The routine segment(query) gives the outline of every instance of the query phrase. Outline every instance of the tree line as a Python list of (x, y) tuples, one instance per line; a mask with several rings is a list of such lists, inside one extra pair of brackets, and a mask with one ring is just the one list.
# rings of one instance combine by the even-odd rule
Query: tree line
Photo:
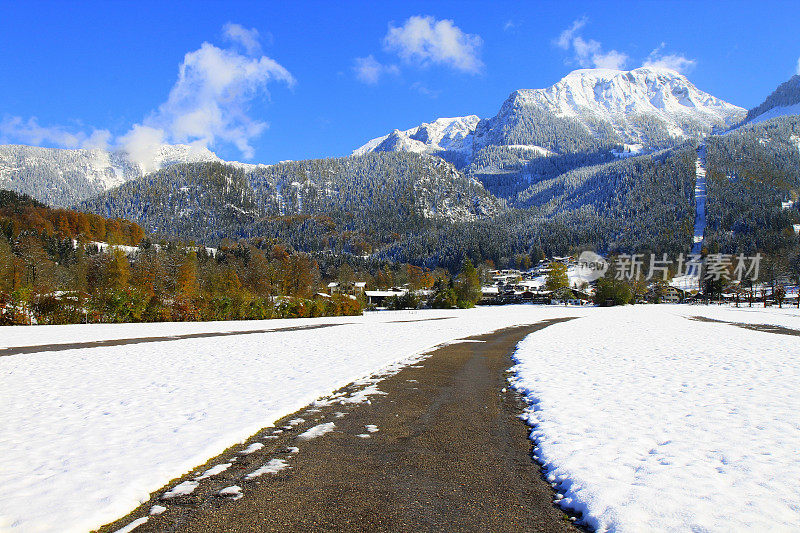
[[(312, 317), (360, 314), (366, 303), (362, 292), (353, 290), (322, 295), (329, 280), (339, 281), (343, 287), (352, 287), (355, 281), (364, 281), (368, 289), (404, 286), (414, 291), (435, 289), (428, 305), (443, 307), (470, 307), (478, 301), (480, 289), (476, 268), (470, 266), (452, 280), (448, 271), (425, 269), (408, 264), (368, 262), (355, 256), (351, 262), (341, 257), (301, 252), (274, 239), (224, 240), (214, 249), (174, 240), (154, 240), (149, 236), (132, 241), (144, 232), (131, 222), (46, 207), (27, 196), (3, 191), (0, 215), (0, 324), (50, 324), (116, 322), (197, 321)], [(390, 302), (394, 308), (418, 307), (422, 301)], [(114, 244), (104, 243), (94, 229), (103, 228)]]
[[(49, 209), (28, 197), (3, 191), (0, 215), (0, 324), (47, 323), (216, 320), (360, 314), (362, 302), (343, 295), (314, 299), (320, 280), (319, 266), (311, 256), (268, 241), (230, 243), (215, 250), (174, 241), (150, 242), (137, 225), (130, 222), (62, 210)], [(115, 244), (91, 242), (101, 239)]]

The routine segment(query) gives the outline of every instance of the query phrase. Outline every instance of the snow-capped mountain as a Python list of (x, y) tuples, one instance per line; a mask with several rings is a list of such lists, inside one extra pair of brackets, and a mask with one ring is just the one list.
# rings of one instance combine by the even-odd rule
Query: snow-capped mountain
[[(660, 148), (675, 142), (704, 135), (735, 124), (745, 115), (745, 110), (697, 89), (685, 76), (665, 68), (644, 67), (629, 71), (602, 69), (583, 69), (574, 71), (547, 89), (518, 89), (508, 97), (495, 117), (479, 121), (475, 116), (440, 119), (403, 131), (398, 130), (370, 141), (354, 151), (354, 155), (375, 151), (412, 151), (420, 153), (435, 153), (443, 151), (475, 152), (488, 145), (529, 147), (539, 152), (569, 153), (593, 148), (598, 144), (608, 145), (616, 144), (623, 150)], [(585, 148), (573, 138), (575, 133), (579, 138), (594, 137)]]
[(643, 67), (629, 71), (602, 69), (585, 69), (574, 71), (547, 89), (518, 90), (511, 94), (495, 117), (481, 123), (475, 134), (475, 149), (491, 144), (534, 144), (559, 153), (582, 151), (573, 140), (563, 140), (554, 125), (560, 125), (579, 134), (590, 135), (600, 144), (640, 145), (648, 151), (690, 138), (701, 136), (735, 124), (744, 116), (746, 111), (698, 89), (684, 76), (670, 69)]
[(517, 90), (508, 97), (495, 117), (478, 120), (473, 116), (439, 120), (372, 140), (356, 150), (354, 154), (376, 151), (411, 151), (439, 155), (478, 178), (494, 194), (509, 198), (530, 184), (584, 165), (597, 163), (665, 148), (691, 138), (699, 138), (737, 123), (745, 116), (745, 110), (697, 89), (685, 76), (665, 68), (642, 67), (634, 70), (586, 69), (574, 71), (549, 88)]
[(800, 75), (795, 75), (787, 81), (783, 83), (758, 106), (748, 111), (747, 115), (742, 124), (761, 122), (782, 116), (793, 115), (800, 115)]
[(62, 149), (15, 145), (0, 145), (0, 187), (27, 194), (45, 203), (55, 206), (68, 206), (143, 175), (146, 169), (157, 169), (176, 164), (209, 161), (222, 161), (208, 149), (184, 145), (164, 145), (154, 153), (151, 160), (144, 162), (134, 162), (126, 152), (97, 149)]
[(378, 151), (406, 151), (418, 153), (433, 154), (444, 151), (449, 151), (468, 154), (472, 152), (472, 135), (480, 119), (475, 114), (463, 117), (440, 118), (430, 123), (424, 123), (419, 126), (403, 131), (395, 130), (390, 134), (370, 140), (362, 146), (353, 151), (352, 155), (362, 155), (366, 153)]

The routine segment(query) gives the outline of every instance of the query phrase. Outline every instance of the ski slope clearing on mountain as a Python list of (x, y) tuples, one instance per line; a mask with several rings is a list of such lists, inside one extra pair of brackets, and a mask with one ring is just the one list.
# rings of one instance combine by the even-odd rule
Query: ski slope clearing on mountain
[(526, 415), (536, 444), (535, 454), (558, 493), (559, 506), (577, 511), (588, 526), (599, 531), (735, 531), (794, 530), (800, 521), (800, 465), (796, 455), (800, 445), (800, 394), (797, 387), (800, 371), (796, 337), (749, 330), (730, 325), (689, 320), (695, 315), (746, 317), (757, 323), (778, 320), (800, 326), (800, 315), (794, 309), (779, 313), (666, 305), (617, 308), (552, 326), (518, 345), (514, 384), (531, 403)]
[(704, 234), (706, 223), (706, 202), (707, 198), (706, 183), (705, 154), (705, 145), (701, 145), (697, 150), (698, 157), (695, 164), (696, 170), (696, 180), (694, 193), (696, 206), (694, 228), (693, 243), (691, 252), (694, 254), (700, 254), (703, 248)]
[(509, 326), (563, 316), (578, 316), (595, 310), (557, 307), (510, 306), (459, 311), (383, 312), (351, 317), (252, 322), (238, 322), (16, 327), (3, 328), (5, 347), (157, 336), (319, 326), (314, 329), (144, 342), (134, 344), (0, 356), (0, 428), (0, 530), (27, 532), (51, 531), (84, 532), (124, 515), (164, 484), (327, 393), (396, 362), (409, 362), (436, 345)]

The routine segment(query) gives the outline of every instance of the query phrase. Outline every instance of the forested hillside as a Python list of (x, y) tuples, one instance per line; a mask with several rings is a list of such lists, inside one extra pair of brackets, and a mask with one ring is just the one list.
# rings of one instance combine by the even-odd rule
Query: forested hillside
[(552, 178), (576, 168), (613, 161), (616, 159), (611, 150), (560, 154), (536, 147), (518, 145), (516, 146), (488, 146), (478, 151), (464, 172), (480, 181), (489, 190), (500, 197), (507, 198), (513, 206), (519, 202), (518, 194), (540, 181)]
[(0, 188), (16, 191), (30, 196), (55, 207), (68, 207), (108, 189), (140, 176), (150, 170), (184, 162), (219, 161), (218, 157), (210, 150), (184, 145), (162, 145), (148, 161), (134, 161), (128, 152), (99, 149), (63, 149), (16, 145), (0, 145)]
[(23, 235), (32, 234), (40, 236), (44, 239), (63, 241), (74, 240), (82, 242), (94, 241), (131, 246), (137, 246), (145, 234), (138, 224), (118, 218), (106, 218), (98, 215), (62, 209), (52, 209), (26, 195), (0, 189), (0, 229), (7, 239), (16, 239)]
[(748, 111), (743, 123), (759, 122), (785, 115), (800, 114), (800, 75), (796, 75), (791, 78), (777, 87), (775, 91), (768, 96), (762, 104)]
[(728, 253), (753, 253), (758, 250), (773, 253), (788, 250), (798, 242), (792, 224), (800, 224), (800, 215), (798, 197), (800, 193), (800, 116), (789, 116), (746, 126), (725, 135), (710, 137), (707, 141), (707, 165), (708, 211), (706, 238), (710, 250)]
[(489, 259), (499, 265), (515, 263), (520, 256), (559, 254), (586, 246), (604, 251), (683, 250), (689, 242), (693, 217), (694, 145), (687, 144), (678, 149), (589, 166), (537, 181), (519, 195), (518, 204), (525, 207), (508, 210), (479, 184), (440, 159), (412, 153), (374, 153), (348, 158), (292, 162), (250, 170), (214, 163), (173, 166), (128, 183), (81, 205), (86, 210), (131, 218), (154, 234), (213, 245), (223, 239), (268, 238), (304, 252), (367, 258), (457, 270), (467, 257), (477, 263)]
[(459, 264), (466, 256), (473, 260), (490, 259), (498, 264), (516, 266), (527, 257), (538, 258), (592, 248), (606, 253), (623, 252), (685, 252), (690, 245), (694, 215), (693, 201), (695, 145), (687, 144), (677, 149), (574, 170), (533, 186), (520, 195), (520, 203), (529, 207), (513, 209), (487, 221), (437, 226), (434, 231), (414, 235), (384, 251), (386, 257), (428, 266)]
[(319, 267), (313, 258), (270, 241), (230, 243), (211, 252), (202, 247), (186, 246), (177, 242), (151, 243), (136, 223), (44, 206), (32, 198), (0, 189), (0, 324), (104, 322), (243, 319), (361, 313), (361, 302), (345, 295), (311, 300), (320, 283)]
[(217, 163), (175, 165), (126, 184), (81, 204), (82, 210), (109, 215), (113, 214), (137, 221), (151, 233), (210, 244), (226, 238), (274, 237), (302, 250), (336, 249), (362, 254), (396, 239), (406, 231), (420, 230), (435, 221), (453, 222), (489, 217), (503, 209), (503, 203), (492, 196), (476, 181), (465, 177), (449, 164), (437, 158), (410, 153), (375, 153), (358, 157), (291, 162), (249, 170)]
[(80, 210), (107, 215), (114, 215), (137, 221), (150, 233), (163, 237), (190, 240), (211, 244), (224, 237), (234, 239), (247, 236), (247, 229), (263, 215), (255, 202), (255, 195), (246, 178), (242, 169), (217, 163), (198, 163), (171, 166), (127, 183), (80, 204)]

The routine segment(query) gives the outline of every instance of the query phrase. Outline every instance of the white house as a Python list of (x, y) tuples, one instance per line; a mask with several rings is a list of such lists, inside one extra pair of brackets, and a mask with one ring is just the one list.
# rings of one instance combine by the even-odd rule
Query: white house
[(378, 307), (383, 307), (387, 298), (397, 296), (401, 296), (407, 293), (408, 289), (393, 287), (388, 290), (377, 290), (365, 291), (365, 295), (367, 298), (368, 305)]

